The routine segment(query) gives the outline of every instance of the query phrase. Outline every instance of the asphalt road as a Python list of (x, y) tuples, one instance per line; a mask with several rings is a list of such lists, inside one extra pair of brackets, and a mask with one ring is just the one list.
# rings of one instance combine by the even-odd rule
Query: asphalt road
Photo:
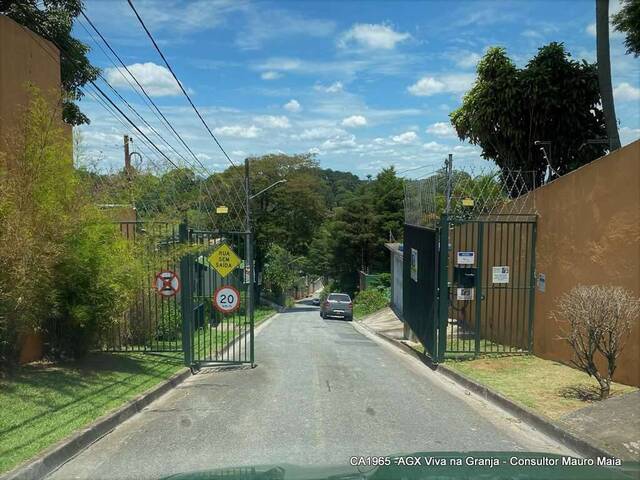
[(545, 451), (566, 454), (570, 452), (500, 410), (431, 371), (417, 360), (383, 342), (361, 333), (349, 322), (320, 319), (317, 307), (302, 305), (272, 319), (256, 337), (257, 369), (203, 370), (98, 441), (51, 475), (51, 479), (158, 478), (171, 474), (234, 466), (269, 464), (328, 465), (345, 464), (351, 455), (382, 455), (431, 451)]

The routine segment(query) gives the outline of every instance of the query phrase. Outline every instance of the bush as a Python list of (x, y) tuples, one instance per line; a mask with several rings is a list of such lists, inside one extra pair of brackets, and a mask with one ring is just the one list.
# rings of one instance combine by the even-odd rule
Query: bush
[[(577, 286), (559, 299), (557, 312), (553, 312), (552, 316), (561, 323), (561, 327), (564, 331), (563, 337), (574, 351), (573, 365), (596, 379), (600, 386), (600, 397), (605, 400), (609, 395), (612, 378), (616, 368), (616, 361), (630, 335), (634, 323), (638, 321), (640, 310), (640, 300), (634, 297), (632, 293), (620, 287), (595, 285), (597, 286)], [(603, 371), (597, 367), (596, 353), (601, 354), (606, 361), (606, 370)]]
[(92, 215), (79, 224), (75, 230), (66, 240), (65, 253), (56, 269), (57, 285), (56, 289), (58, 307), (54, 321), (59, 326), (59, 333), (53, 345), (55, 353), (76, 357), (81, 356), (96, 345), (97, 339), (121, 319), (124, 312), (130, 304), (142, 274), (132, 244), (125, 240), (113, 224), (107, 223), (97, 215)]
[(389, 293), (389, 289), (367, 289), (356, 294), (354, 301), (354, 313), (356, 317), (361, 317), (375, 312), (388, 306), (390, 300)]
[(132, 247), (92, 204), (73, 165), (71, 140), (55, 120), (61, 113), (53, 111), (43, 96), (33, 88), (29, 107), (15, 132), (10, 132), (5, 139), (8, 143), (0, 146), (0, 244), (4, 247), (0, 251), (0, 367), (15, 362), (19, 351), (22, 336), (34, 332), (45, 333), (54, 354), (81, 355), (93, 346), (96, 335), (121, 319), (135, 288), (139, 272)]

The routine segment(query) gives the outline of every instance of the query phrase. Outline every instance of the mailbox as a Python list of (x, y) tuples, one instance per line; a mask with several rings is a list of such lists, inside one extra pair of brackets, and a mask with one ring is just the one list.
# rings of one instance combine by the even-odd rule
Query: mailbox
[(459, 267), (455, 266), (453, 273), (453, 280), (456, 285), (461, 288), (475, 288), (475, 281), (477, 273), (477, 268), (473, 267)]

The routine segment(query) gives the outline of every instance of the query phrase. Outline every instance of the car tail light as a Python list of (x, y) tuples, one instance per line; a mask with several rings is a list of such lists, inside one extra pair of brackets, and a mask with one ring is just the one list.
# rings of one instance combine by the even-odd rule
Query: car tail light
[(326, 307), (330, 306), (329, 305), (329, 303), (330, 302), (327, 301), (323, 302), (323, 306)]
[(353, 307), (353, 302), (349, 302), (348, 307), (351, 308)]

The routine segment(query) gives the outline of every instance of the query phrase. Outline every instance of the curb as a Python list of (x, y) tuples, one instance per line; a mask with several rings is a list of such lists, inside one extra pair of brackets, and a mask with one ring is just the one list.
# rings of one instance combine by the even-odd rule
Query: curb
[(137, 413), (191, 376), (191, 370), (185, 367), (167, 380), (129, 401), (116, 410), (101, 417), (94, 422), (42, 452), (35, 458), (1, 476), (0, 480), (22, 480), (41, 479), (57, 469), (76, 455)]
[[(150, 389), (124, 404), (116, 410), (101, 417), (94, 422), (68, 437), (63, 439), (24, 464), (19, 466), (0, 476), (0, 480), (33, 480), (42, 479), (57, 469), (131, 417), (190, 377), (192, 373), (189, 368), (185, 367), (162, 383)], [(254, 331), (254, 335), (264, 328), (279, 312), (274, 312), (261, 321)], [(230, 343), (225, 349), (231, 347)], [(241, 339), (237, 338), (233, 343)]]
[(579, 437), (565, 429), (557, 423), (526, 408), (483, 385), (441, 364), (436, 364), (426, 355), (415, 350), (404, 343), (376, 331), (360, 323), (356, 328), (360, 327), (374, 334), (387, 342), (420, 360), (431, 369), (487, 400), (492, 402), (537, 430), (584, 457), (594, 458), (599, 457), (617, 458), (613, 454), (595, 445), (589, 440)]

